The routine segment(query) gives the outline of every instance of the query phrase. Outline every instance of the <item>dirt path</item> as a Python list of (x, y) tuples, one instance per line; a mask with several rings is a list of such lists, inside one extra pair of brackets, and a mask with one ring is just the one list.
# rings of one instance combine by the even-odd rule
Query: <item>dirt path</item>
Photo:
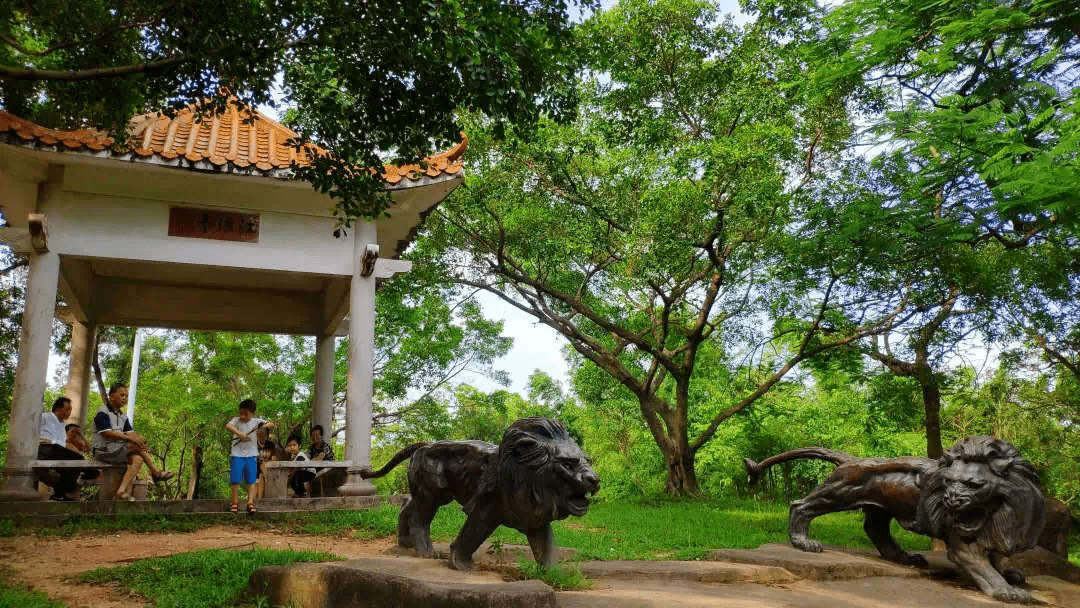
[(71, 577), (96, 568), (121, 565), (141, 559), (212, 548), (239, 548), (250, 547), (322, 551), (349, 558), (380, 553), (394, 544), (393, 539), (359, 540), (236, 528), (225, 526), (216, 526), (191, 533), (93, 533), (64, 538), (45, 538), (27, 535), (0, 539), (0, 552), (6, 573), (11, 573), (11, 584), (31, 586), (64, 603), (71, 608), (128, 608), (146, 606), (146, 598), (132, 595), (118, 587), (74, 583)]

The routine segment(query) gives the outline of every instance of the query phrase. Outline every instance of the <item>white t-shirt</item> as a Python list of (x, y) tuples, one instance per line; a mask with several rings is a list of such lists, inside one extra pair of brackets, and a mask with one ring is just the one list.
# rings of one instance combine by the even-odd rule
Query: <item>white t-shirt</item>
[(39, 438), (50, 443), (65, 446), (67, 439), (67, 434), (65, 428), (65, 424), (59, 420), (55, 414), (50, 411), (41, 413), (39, 433)]
[(267, 420), (254, 416), (246, 421), (241, 421), (239, 417), (235, 417), (228, 423), (234, 428), (242, 434), (247, 434), (247, 440), (242, 441), (233, 434), (232, 438), (231, 456), (242, 457), (258, 457), (258, 443), (256, 435), (254, 431), (261, 424), (265, 424)]

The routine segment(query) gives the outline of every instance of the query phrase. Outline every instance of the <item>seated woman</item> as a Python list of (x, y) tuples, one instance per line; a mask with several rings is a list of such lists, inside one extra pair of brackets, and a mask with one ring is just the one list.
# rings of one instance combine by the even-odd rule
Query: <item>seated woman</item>
[(174, 476), (174, 472), (158, 469), (151, 458), (146, 440), (133, 430), (131, 423), (124, 412), (128, 397), (128, 387), (121, 383), (116, 383), (109, 390), (108, 403), (97, 412), (94, 419), (94, 430), (93, 452), (94, 458), (102, 462), (114, 464), (128, 464), (127, 469), (116, 493), (116, 499), (134, 501), (135, 499), (131, 492), (131, 487), (143, 464), (146, 464), (154, 481), (159, 482), (167, 480)]

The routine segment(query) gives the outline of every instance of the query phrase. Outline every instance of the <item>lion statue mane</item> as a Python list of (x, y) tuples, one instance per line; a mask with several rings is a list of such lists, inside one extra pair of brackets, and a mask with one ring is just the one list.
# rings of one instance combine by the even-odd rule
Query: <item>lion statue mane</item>
[(1017, 570), (1002, 570), (1002, 557), (1034, 547), (1039, 539), (1045, 520), (1044, 498), (1037, 472), (1008, 442), (991, 437), (981, 436), (962, 439), (941, 458), (922, 484), (918, 512), (919, 526), (927, 535), (945, 540), (949, 558), (969, 574), (984, 593), (1002, 601), (1024, 602), (1032, 600), (1028, 591), (1012, 586), (1023, 582), (1024, 576)]
[(559, 421), (537, 417), (518, 419), (508, 427), (499, 445), (478, 441), (438, 441), (413, 444), (400, 451), (379, 471), (364, 470), (361, 475), (366, 478), (382, 477), (404, 460), (410, 459), (407, 477), (411, 497), (400, 513), (398, 525), (398, 546), (413, 549), (420, 557), (431, 557), (434, 553), (430, 537), (430, 525), (439, 507), (456, 500), (467, 515), (465, 524), (451, 545), (449, 564), (456, 569), (472, 569), (472, 555), (500, 524), (525, 533), (534, 559), (547, 567), (555, 563), (555, 545), (551, 525), (552, 521), (586, 514), (590, 496), (599, 490), (599, 480), (587, 457)]
[(1044, 499), (1036, 470), (1007, 442), (987, 435), (962, 439), (939, 460), (920, 457), (861, 458), (820, 447), (801, 448), (770, 457), (758, 463), (744, 458), (751, 484), (772, 464), (806, 458), (828, 460), (838, 467), (807, 496), (790, 504), (789, 535), (791, 545), (804, 551), (821, 552), (821, 543), (808, 537), (810, 522), (816, 517), (833, 512), (863, 509), (865, 532), (885, 560), (926, 568), (925, 557), (904, 551), (891, 535), (890, 524), (893, 519), (907, 530), (941, 539), (946, 543), (949, 559), (972, 577), (982, 592), (1004, 601), (1025, 602), (1032, 598), (1026, 590), (1013, 586), (1024, 582), (1023, 574), (1016, 570), (1002, 570), (1002, 557), (1033, 547), (1037, 542), (1044, 522)]

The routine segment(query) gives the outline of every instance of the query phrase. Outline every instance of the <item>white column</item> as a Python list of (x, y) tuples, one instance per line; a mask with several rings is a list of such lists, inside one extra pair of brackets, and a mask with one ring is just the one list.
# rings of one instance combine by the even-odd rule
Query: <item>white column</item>
[(45, 251), (40, 253), (30, 253), (29, 274), (27, 280), (25, 309), (22, 321), (19, 351), (9, 429), (9, 436), (4, 484), (0, 492), (0, 499), (14, 500), (25, 499), (40, 499), (29, 463), (37, 457), (40, 414), (43, 410), (50, 342), (58, 285), (60, 260), (57, 252)]
[(126, 414), (130, 422), (134, 425), (135, 406), (140, 364), (143, 335), (140, 328), (135, 328), (135, 332), (131, 367), (128, 387), (129, 391)]
[(335, 335), (320, 335), (316, 337), (315, 370), (312, 419), (314, 424), (320, 424), (324, 429), (324, 440), (329, 441), (332, 434), (334, 390), (333, 383), (335, 363)]
[(376, 493), (375, 485), (360, 477), (360, 469), (370, 465), (374, 359), (374, 314), (376, 285), (374, 272), (362, 277), (363, 262), (368, 244), (377, 244), (375, 227), (372, 222), (358, 221), (354, 226), (354, 263), (350, 289), (349, 355), (346, 396), (346, 458), (351, 462), (346, 483), (338, 489), (343, 496), (372, 495)]
[(90, 409), (89, 398), (90, 373), (96, 329), (96, 325), (75, 320), (72, 324), (72, 333), (69, 357), (69, 375), (67, 384), (65, 388), (65, 396), (72, 401), (72, 412), (69, 421), (79, 424), (85, 429), (87, 416)]

